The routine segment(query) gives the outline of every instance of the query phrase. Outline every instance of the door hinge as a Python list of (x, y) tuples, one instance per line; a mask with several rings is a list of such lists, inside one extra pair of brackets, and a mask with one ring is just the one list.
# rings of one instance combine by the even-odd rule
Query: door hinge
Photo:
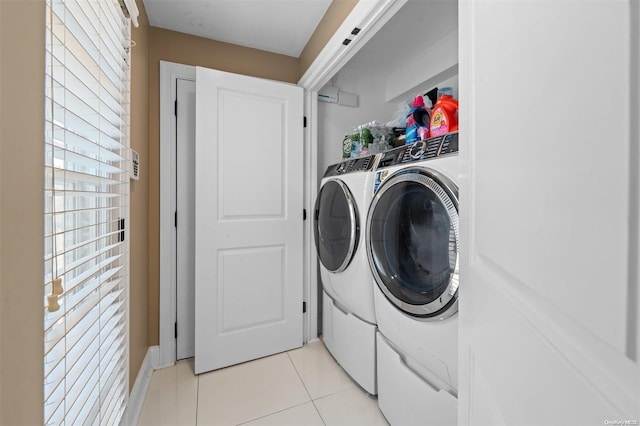
[(306, 302), (303, 301), (303, 303), (302, 312), (305, 313), (307, 312)]
[(175, 322), (174, 325), (174, 335), (177, 340), (178, 331), (177, 326), (177, 322)]
[(305, 127), (306, 129), (307, 125), (307, 118), (305, 115), (303, 118), (303, 127)]
[(175, 211), (174, 214), (174, 227), (178, 228), (177, 227), (177, 211)]
[(174, 114), (177, 118), (177, 111), (178, 107), (177, 106), (178, 104), (177, 100), (175, 100), (174, 105)]
[(303, 221), (306, 221), (307, 216), (306, 209), (303, 209)]

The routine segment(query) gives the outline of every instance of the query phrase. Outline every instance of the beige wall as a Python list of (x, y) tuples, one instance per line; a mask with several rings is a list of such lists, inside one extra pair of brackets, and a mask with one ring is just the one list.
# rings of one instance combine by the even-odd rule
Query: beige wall
[(141, 162), (140, 179), (131, 181), (130, 194), (130, 275), (130, 389), (133, 385), (149, 346), (149, 323), (148, 319), (149, 303), (148, 285), (149, 281), (149, 236), (148, 232), (149, 202), (149, 149), (148, 102), (149, 94), (147, 81), (149, 72), (149, 25), (142, 1), (137, 0), (140, 12), (139, 21), (140, 27), (132, 29), (132, 39), (136, 44), (131, 51), (131, 124), (130, 133), (131, 147), (139, 153)]
[(0, 179), (0, 397), (0, 425), (43, 425), (43, 276), (44, 148), (44, 103), (45, 1), (23, 0), (0, 0)]
[[(0, 425), (43, 425), (43, 304), (42, 281), (43, 277), (44, 147), (44, 99), (45, 11), (44, 0), (0, 0)], [(149, 172), (142, 167), (141, 180), (131, 185), (131, 209), (130, 368), (132, 385), (148, 347), (148, 200)], [(132, 32), (137, 45), (132, 52), (131, 143), (144, 159), (148, 157), (148, 24)], [(146, 15), (140, 20), (146, 24)]]
[(333, 0), (322, 19), (303, 50), (299, 58), (300, 63), (299, 70), (299, 78), (301, 78), (318, 55), (358, 2), (358, 0)]
[[(44, 95), (45, 9), (43, 0), (0, 0), (0, 425), (43, 424), (43, 296), (42, 291), (43, 267)], [(159, 288), (159, 60), (166, 60), (294, 83), (300, 78), (302, 60), (177, 33), (148, 26), (142, 2), (138, 0), (138, 6), (141, 10), (141, 28), (133, 30), (132, 37), (136, 44), (132, 51), (131, 145), (141, 156), (141, 179), (131, 185), (130, 382), (132, 386), (148, 347), (158, 344)], [(302, 53), (314, 59), (320, 49)], [(329, 36), (327, 41), (345, 17), (345, 13)]]
[(159, 61), (163, 60), (182, 64), (195, 65), (241, 74), (294, 83), (298, 81), (298, 59), (291, 57), (206, 39), (150, 26), (149, 36), (149, 159), (141, 166), (149, 168), (149, 341), (149, 345), (157, 345), (159, 341), (159, 234), (160, 230), (159, 225), (159, 172), (160, 157), (159, 142)]
[(298, 81), (359, 0), (334, 0), (304, 49), (300, 58), (296, 58), (211, 40), (154, 27), (149, 27), (149, 76), (148, 80), (149, 102), (149, 152), (147, 164), (149, 172), (149, 294), (148, 317), (149, 345), (159, 345), (159, 204), (160, 200), (159, 185), (159, 162), (159, 61), (162, 60), (184, 64), (201, 66), (241, 74), (294, 83)]
[[(1, 29), (2, 27), (2, 6), (0, 3), (0, 126), (2, 126), (2, 107), (1, 100), (3, 99), (2, 92), (3, 81), (2, 78), (2, 65), (3, 59), (2, 51), (3, 37)], [(2, 231), (1, 233), (2, 225), (2, 200), (0, 196), (0, 300), (2, 300), (2, 244)], [(0, 375), (3, 369), (2, 358), (2, 335), (3, 337), (2, 328), (2, 304), (0, 301)], [(3, 384), (0, 378), (0, 412), (2, 414), (4, 402), (2, 398), (3, 393), (2, 392)], [(2, 133), (0, 130), (0, 168), (2, 165)], [(2, 177), (0, 172), (0, 193), (2, 193)], [(0, 414), (0, 423), (2, 421), (2, 415)]]

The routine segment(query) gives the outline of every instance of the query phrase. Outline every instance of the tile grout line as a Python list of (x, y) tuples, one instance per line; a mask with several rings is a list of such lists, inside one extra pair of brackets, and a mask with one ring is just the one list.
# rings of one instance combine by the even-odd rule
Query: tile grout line
[[(307, 387), (288, 351), (286, 353), (289, 360), (301, 382), (309, 398), (309, 401), (306, 401), (299, 404), (294, 405), (272, 413), (249, 420), (245, 422), (239, 423), (235, 426), (240, 426), (263, 418), (267, 417), (301, 406), (310, 402), (313, 404), (313, 400)], [(321, 415), (320, 417), (323, 423), (326, 426)], [(314, 407), (317, 413), (317, 409), (314, 403)], [(317, 415), (320, 415), (319, 411)]]
[(295, 364), (295, 363), (291, 357), (289, 352), (288, 350), (287, 355), (302, 384), (306, 391), (310, 401), (313, 401), (313, 399), (308, 388), (303, 379)]
[(255, 421), (261, 419), (292, 409), (306, 404), (313, 401), (307, 401), (299, 404), (294, 405), (290, 407), (285, 408), (278, 411), (260, 416), (246, 421), (241, 423), (236, 424), (236, 426), (239, 426), (247, 424)]
[[(344, 369), (337, 361), (330, 352), (327, 351), (329, 355), (335, 364), (338, 369), (340, 369), (350, 382), (362, 391), (366, 393)], [(307, 388), (311, 402), (315, 401), (349, 390), (344, 388), (339, 389), (320, 396), (314, 399), (310, 394)], [(306, 385), (303, 380), (295, 365), (295, 363), (289, 354), (290, 352), (288, 350), (287, 354), (300, 378), (306, 390)], [(322, 344), (326, 351), (326, 346), (322, 343)]]
[(304, 381), (293, 360), (290, 355), (290, 352), (287, 352), (287, 356), (288, 356), (294, 368), (305, 388), (312, 404), (314, 408), (321, 420), (324, 426), (325, 425), (326, 426), (326, 423), (323, 417), (319, 411), (312, 396), (311, 395)]
[(196, 375), (197, 379), (196, 399), (196, 404), (195, 411), (196, 409), (195, 416), (195, 425), (193, 426), (197, 426), (198, 424), (198, 417), (199, 397), (200, 377), (200, 375)]
[(311, 401), (314, 407), (314, 408), (318, 414), (323, 424), (326, 426), (326, 424), (325, 420), (319, 410), (315, 403), (315, 400), (313, 400)]

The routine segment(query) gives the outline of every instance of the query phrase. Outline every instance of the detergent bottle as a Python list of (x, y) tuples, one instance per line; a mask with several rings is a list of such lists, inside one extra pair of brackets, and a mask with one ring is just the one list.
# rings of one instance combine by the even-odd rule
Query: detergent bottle
[(410, 144), (419, 140), (426, 140), (429, 136), (429, 129), (430, 115), (429, 111), (425, 106), (424, 100), (422, 96), (416, 96), (409, 114), (407, 117), (405, 135), (406, 135), (405, 144)]
[(458, 101), (449, 95), (441, 95), (438, 99), (432, 111), (430, 127), (430, 133), (432, 137), (441, 135), (458, 130)]

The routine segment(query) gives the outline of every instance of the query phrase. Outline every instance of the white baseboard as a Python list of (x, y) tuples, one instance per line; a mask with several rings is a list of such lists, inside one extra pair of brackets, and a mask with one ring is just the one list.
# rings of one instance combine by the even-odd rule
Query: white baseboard
[(151, 363), (151, 367), (155, 370), (159, 369), (160, 357), (160, 347), (158, 346), (153, 346), (148, 348), (148, 354), (150, 358)]
[(137, 425), (151, 380), (152, 375), (154, 370), (159, 363), (159, 346), (153, 346), (148, 348), (147, 353), (139, 370), (133, 387), (129, 397), (128, 403), (121, 422), (121, 426), (133, 426)]

